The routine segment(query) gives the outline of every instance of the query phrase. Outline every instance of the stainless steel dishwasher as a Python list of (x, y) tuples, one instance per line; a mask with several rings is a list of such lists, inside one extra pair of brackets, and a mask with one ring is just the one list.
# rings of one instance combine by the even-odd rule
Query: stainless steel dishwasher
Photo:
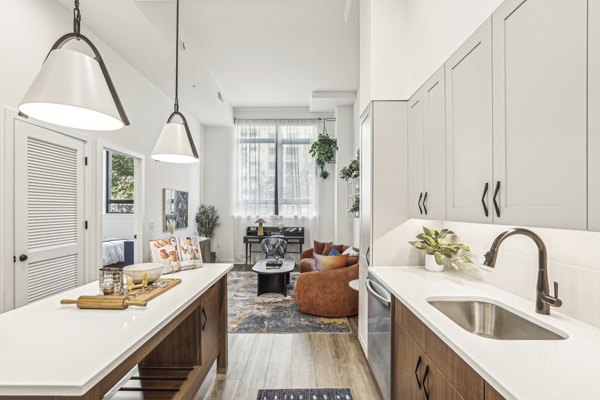
[(392, 318), (392, 296), (378, 281), (370, 272), (366, 283), (368, 294), (368, 360), (370, 367), (377, 382), (384, 400), (391, 400), (391, 378), (392, 356), (391, 352)]

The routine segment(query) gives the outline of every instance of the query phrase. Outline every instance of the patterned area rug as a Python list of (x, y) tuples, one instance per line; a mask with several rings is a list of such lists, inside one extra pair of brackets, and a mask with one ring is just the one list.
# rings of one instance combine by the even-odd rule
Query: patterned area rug
[(263, 389), (259, 390), (257, 400), (353, 400), (352, 390), (348, 388), (341, 389), (339, 388), (333, 388), (331, 389), (275, 389), (277, 390)]
[(257, 297), (257, 275), (253, 272), (245, 272), (233, 271), (228, 274), (228, 296), (229, 332), (234, 333), (352, 333), (347, 318), (325, 318), (302, 314), (297, 307), (293, 288), (296, 278), (300, 274), (296, 272), (291, 274), (290, 284), (288, 288), (288, 296), (284, 298), (281, 294), (264, 294)]

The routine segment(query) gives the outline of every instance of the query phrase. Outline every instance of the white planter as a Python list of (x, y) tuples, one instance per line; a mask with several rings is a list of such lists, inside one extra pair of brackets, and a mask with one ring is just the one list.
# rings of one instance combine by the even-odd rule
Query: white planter
[(444, 268), (444, 266), (442, 265), (438, 265), (435, 260), (435, 257), (432, 255), (425, 254), (425, 268), (427, 271), (436, 272), (442, 272)]

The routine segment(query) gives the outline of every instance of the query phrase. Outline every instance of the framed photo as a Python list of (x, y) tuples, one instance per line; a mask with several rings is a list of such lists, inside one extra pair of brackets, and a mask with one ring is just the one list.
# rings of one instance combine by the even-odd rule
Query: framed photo
[(174, 221), (176, 230), (188, 228), (188, 216), (189, 212), (188, 203), (188, 192), (179, 191), (171, 189), (163, 189), (163, 231), (168, 232), (167, 222)]
[(203, 261), (198, 236), (183, 236), (177, 238), (177, 244), (179, 252), (179, 258), (182, 266), (195, 265), (202, 264)]
[(179, 270), (180, 266), (180, 256), (177, 245), (177, 241), (175, 238), (169, 239), (149, 240), (149, 244), (151, 252), (151, 262), (155, 263), (159, 263), (163, 265), (163, 273), (173, 272)]

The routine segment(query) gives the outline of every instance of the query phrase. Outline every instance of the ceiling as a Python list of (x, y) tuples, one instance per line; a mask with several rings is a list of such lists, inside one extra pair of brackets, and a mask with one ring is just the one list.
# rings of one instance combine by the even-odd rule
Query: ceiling
[[(357, 89), (359, 76), (359, 53), (358, 0), (181, 0), (181, 37), (186, 49), (181, 52), (180, 101), (204, 125), (229, 125), (232, 120), (232, 108), (255, 107), (308, 107), (313, 91), (353, 91)], [(175, 0), (83, 0), (81, 6), (83, 20), (81, 29), (90, 29), (171, 98), (173, 90), (173, 48), (175, 24)], [(68, 10), (72, 9), (72, 0), (56, 0)], [(223, 103), (216, 98), (219, 91), (224, 98)]]

